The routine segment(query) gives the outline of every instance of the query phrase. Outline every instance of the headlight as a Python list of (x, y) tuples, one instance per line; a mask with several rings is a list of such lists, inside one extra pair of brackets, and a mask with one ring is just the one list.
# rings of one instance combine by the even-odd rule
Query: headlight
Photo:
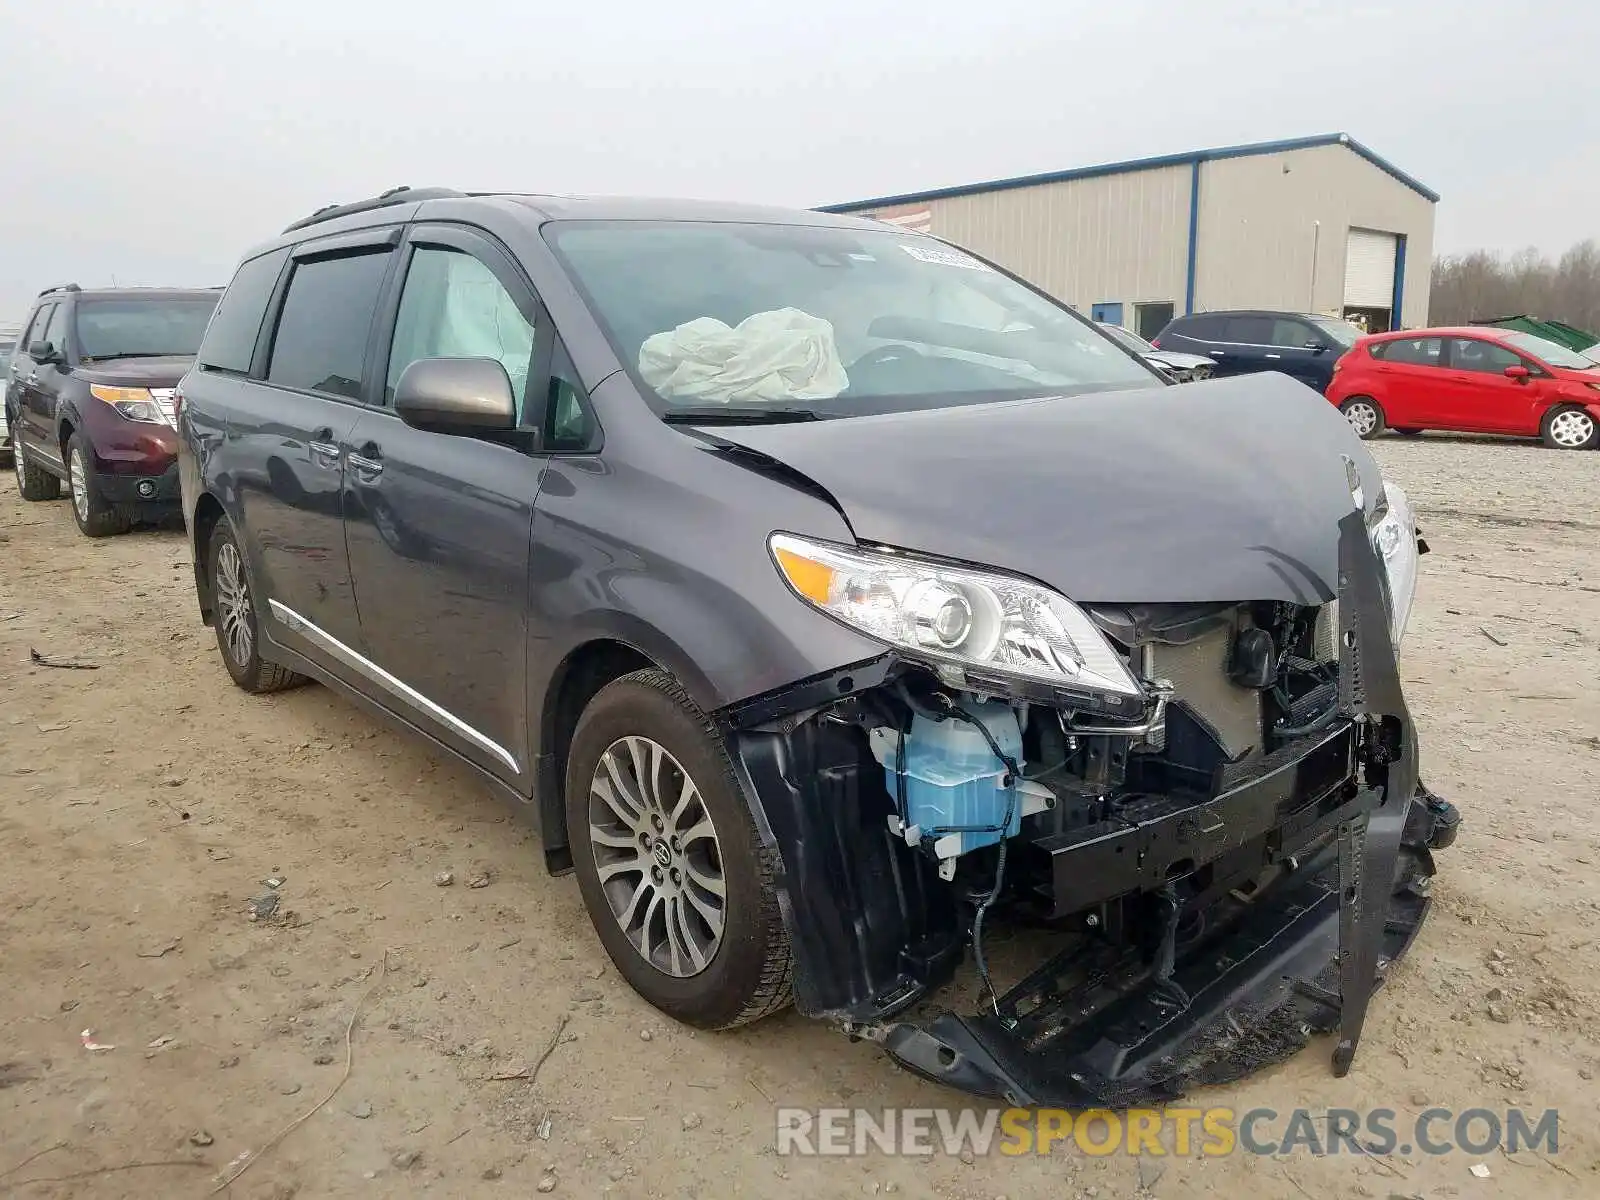
[(1029, 581), (996, 573), (944, 566), (905, 555), (862, 550), (779, 533), (768, 540), (775, 563), (792, 589), (806, 602), (846, 624), (935, 665), (946, 664), (1086, 691), (1141, 697), (1141, 689), (1114, 648), (1079, 608), (1056, 592)]
[(1392, 641), (1397, 649), (1405, 631), (1414, 598), (1419, 560), (1414, 513), (1403, 490), (1395, 484), (1385, 481), (1383, 488), (1385, 504), (1372, 528), (1373, 543), (1386, 569), (1391, 603), (1390, 621)]
[(90, 385), (91, 395), (113, 407), (120, 415), (129, 420), (142, 423), (167, 424), (166, 418), (154, 401), (148, 389), (133, 387), (119, 387), (103, 385)]

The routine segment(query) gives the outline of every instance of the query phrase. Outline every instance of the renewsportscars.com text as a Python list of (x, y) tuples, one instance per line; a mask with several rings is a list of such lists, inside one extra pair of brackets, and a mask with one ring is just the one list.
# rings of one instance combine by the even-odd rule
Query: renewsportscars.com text
[(1313, 1155), (1441, 1155), (1459, 1152), (1479, 1156), (1503, 1149), (1509, 1154), (1524, 1149), (1554, 1154), (1559, 1152), (1559, 1112), (1553, 1109), (1430, 1108), (1411, 1116), (1388, 1108), (1278, 1111), (1270, 1108), (1172, 1107), (1155, 1109), (1069, 1111), (1064, 1109), (780, 1108), (776, 1110), (775, 1147), (779, 1155), (846, 1156), (874, 1153), (906, 1156), (1077, 1153), (1088, 1155), (1202, 1156), (1304, 1154)]

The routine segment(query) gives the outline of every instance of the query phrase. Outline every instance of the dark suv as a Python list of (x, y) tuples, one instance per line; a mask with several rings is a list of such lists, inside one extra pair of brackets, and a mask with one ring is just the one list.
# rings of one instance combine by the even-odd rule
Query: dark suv
[(91, 538), (124, 531), (137, 519), (178, 513), (178, 492), (173, 397), (175, 386), (191, 363), (221, 291), (141, 288), (85, 290), (71, 284), (40, 292), (13, 354), (4, 400), (19, 491), (25, 500), (54, 500), (66, 482), (79, 529)]
[[(179, 398), (180, 472), (200, 608), (236, 684), (257, 693), (316, 678), (463, 762), (539, 826), (548, 868), (573, 871), (604, 948), (631, 986), (666, 1013), (702, 1027), (737, 1026), (795, 1002), (936, 1080), (1021, 1103), (1135, 1103), (1286, 1056), (1313, 1030), (1338, 1028), (1347, 1067), (1375, 981), (1422, 924), (1434, 847), (1448, 840), (1451, 809), (1418, 788), (1416, 740), (1395, 669), (1420, 550), (1410, 511), (1336, 409), (1276, 376), (1170, 386), (1081, 317), (991, 265), (936, 239), (849, 217), (721, 205), (456, 193), (409, 189), (313, 214), (247, 255), (226, 292)], [(999, 920), (1044, 925), (1048, 952), (1025, 977), (990, 967), (984, 933)], [(910, 1020), (901, 1014), (956, 972), (971, 947), (982, 1011)]]
[(1219, 377), (1257, 372), (1278, 371), (1300, 380), (1322, 394), (1332, 381), (1334, 363), (1354, 344), (1360, 332), (1344, 321), (1320, 315), (1252, 310), (1203, 312), (1179, 317), (1170, 322), (1152, 342), (1158, 349), (1207, 356), (1215, 363), (1214, 375)]

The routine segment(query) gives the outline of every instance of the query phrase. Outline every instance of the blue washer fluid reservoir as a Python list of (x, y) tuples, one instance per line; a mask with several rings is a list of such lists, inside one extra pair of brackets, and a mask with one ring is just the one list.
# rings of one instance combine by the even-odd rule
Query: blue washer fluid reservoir
[[(1004, 837), (1019, 833), (1024, 804), (1013, 780), (1011, 787), (1003, 786), (1007, 770), (980, 731), (969, 722), (954, 716), (941, 721), (918, 714), (906, 739), (905, 762), (908, 839), (937, 839), (934, 852), (943, 860), (1000, 841), (999, 825), (1012, 813)], [(987, 728), (1000, 748), (1022, 767), (1022, 734), (1013, 708), (1000, 701), (981, 702), (968, 697), (960, 707)], [(873, 754), (884, 767), (890, 797), (897, 796), (896, 763), (899, 733), (881, 727), (870, 734)], [(944, 834), (941, 830), (972, 826), (996, 828), (996, 832)]]

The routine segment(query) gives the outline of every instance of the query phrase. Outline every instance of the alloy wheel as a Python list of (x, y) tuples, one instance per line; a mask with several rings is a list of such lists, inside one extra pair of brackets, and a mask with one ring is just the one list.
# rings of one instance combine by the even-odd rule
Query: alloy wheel
[(1549, 426), (1551, 439), (1561, 446), (1568, 448), (1577, 448), (1583, 446), (1595, 435), (1595, 420), (1586, 412), (1574, 409), (1559, 413), (1552, 418)]
[(253, 633), (250, 622), (251, 614), (248, 586), (239, 552), (232, 542), (222, 545), (217, 554), (215, 586), (217, 611), (230, 656), (241, 669), (248, 665), (253, 649)]
[(86, 488), (87, 468), (81, 448), (74, 447), (69, 456), (69, 475), (68, 484), (74, 508), (80, 522), (87, 524), (89, 517), (89, 500)]
[(1377, 413), (1373, 406), (1363, 401), (1357, 401), (1346, 406), (1345, 415), (1354, 432), (1360, 437), (1368, 437), (1377, 425)]
[(642, 736), (627, 736), (613, 743), (599, 758), (589, 792), (589, 833), (600, 885), (615, 920), (636, 951), (655, 968), (678, 979), (697, 975), (709, 966), (722, 941), (726, 912), (726, 883), (717, 831), (697, 785), (674, 757), (657, 742)]

